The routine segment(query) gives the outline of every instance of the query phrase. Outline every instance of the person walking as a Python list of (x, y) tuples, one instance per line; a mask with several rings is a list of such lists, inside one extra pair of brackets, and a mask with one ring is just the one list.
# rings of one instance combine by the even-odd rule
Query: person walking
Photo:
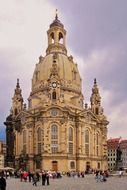
[(33, 175), (33, 187), (34, 185), (37, 186), (37, 181), (38, 181), (36, 173)]
[(5, 179), (3, 174), (1, 174), (0, 181), (0, 190), (6, 190), (6, 179)]

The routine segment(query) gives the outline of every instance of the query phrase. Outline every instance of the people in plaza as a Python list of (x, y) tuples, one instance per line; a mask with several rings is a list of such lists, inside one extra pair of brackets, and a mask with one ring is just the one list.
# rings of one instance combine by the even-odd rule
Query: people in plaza
[(99, 182), (100, 180), (100, 174), (98, 170), (97, 170), (95, 174), (96, 182)]
[(28, 174), (29, 182), (31, 182), (33, 175), (32, 177), (32, 172), (29, 171)]
[(95, 174), (96, 178), (95, 176), (96, 180), (96, 182), (106, 182), (107, 181), (105, 172), (100, 171), (96, 171)]
[(27, 181), (28, 173), (29, 172), (25, 171), (23, 173), (23, 178), (25, 182)]
[(40, 176), (39, 172), (36, 172), (38, 182), (40, 180)]
[(47, 170), (46, 175), (46, 180), (48, 186), (49, 184), (49, 172)]
[(34, 185), (37, 186), (37, 180), (38, 182), (37, 174), (35, 172), (33, 175), (33, 187)]
[(2, 172), (0, 175), (0, 190), (6, 190), (6, 179), (4, 178), (4, 174)]
[(46, 174), (45, 171), (42, 171), (42, 185), (45, 185), (46, 178)]
[(21, 171), (20, 174), (20, 180), (22, 183), (23, 177), (23, 171)]
[(121, 169), (119, 172), (119, 177), (121, 177), (123, 173)]

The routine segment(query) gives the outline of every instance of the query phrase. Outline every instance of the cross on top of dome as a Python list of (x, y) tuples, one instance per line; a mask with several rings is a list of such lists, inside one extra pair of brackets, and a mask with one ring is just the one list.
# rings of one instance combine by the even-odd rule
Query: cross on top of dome
[(56, 12), (55, 19), (50, 25), (50, 28), (56, 26), (58, 26), (64, 28), (64, 26), (60, 21), (58, 18), (58, 12), (56, 8)]

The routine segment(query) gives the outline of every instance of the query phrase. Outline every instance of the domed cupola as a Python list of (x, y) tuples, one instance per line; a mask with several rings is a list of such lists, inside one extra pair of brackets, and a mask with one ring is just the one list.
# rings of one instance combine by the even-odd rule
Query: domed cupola
[(47, 56), (48, 54), (57, 52), (62, 53), (66, 55), (67, 53), (67, 51), (65, 45), (66, 30), (64, 29), (64, 25), (62, 24), (58, 18), (57, 12), (55, 18), (55, 19), (50, 25), (50, 27), (48, 31), (47, 30), (48, 40), (48, 47), (46, 51)]
[(61, 97), (65, 100), (61, 102), (66, 102), (66, 104), (72, 104), (79, 107), (82, 107), (84, 98), (82, 94), (82, 82), (78, 69), (78, 65), (74, 61), (72, 56), (68, 56), (67, 54), (67, 50), (65, 44), (66, 32), (63, 25), (58, 18), (57, 13), (55, 19), (50, 26), (48, 32), (47, 30), (48, 42), (48, 46), (46, 52), (46, 56), (42, 57), (42, 56), (39, 57), (39, 61), (36, 65), (32, 79), (32, 92), (31, 92), (29, 100), (38, 98), (38, 103), (39, 101), (44, 102), (48, 102), (48, 103), (52, 102), (52, 98), (51, 98), (53, 93), (57, 95), (53, 96), (56, 102), (60, 102)]
[(58, 16), (56, 12), (55, 20), (50, 24), (50, 28), (54, 27), (55, 26), (61, 27), (64, 28), (64, 26), (60, 21), (58, 18)]

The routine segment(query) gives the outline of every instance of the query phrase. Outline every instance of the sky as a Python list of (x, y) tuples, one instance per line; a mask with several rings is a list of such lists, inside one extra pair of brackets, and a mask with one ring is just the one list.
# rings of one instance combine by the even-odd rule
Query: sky
[(102, 99), (102, 106), (109, 122), (108, 131), (108, 138), (118, 137), (127, 138), (127, 86), (126, 82), (127, 78), (127, 18), (127, 12), (126, 10), (127, 4), (126, 0), (64, 0), (18, 0), (4, 1), (0, 0), (0, 139), (5, 139), (5, 127), (3, 123), (9, 114), (17, 78), (19, 78), (23, 96), (26, 103), (31, 90), (31, 80), (34, 69), (40, 55), (45, 56), (45, 51), (47, 47), (47, 31), (55, 16), (55, 9), (58, 9), (58, 16), (67, 31), (67, 43), (68, 55), (73, 55), (75, 62), (77, 62), (82, 81), (82, 87), (85, 103), (89, 103), (94, 78), (96, 78)]

